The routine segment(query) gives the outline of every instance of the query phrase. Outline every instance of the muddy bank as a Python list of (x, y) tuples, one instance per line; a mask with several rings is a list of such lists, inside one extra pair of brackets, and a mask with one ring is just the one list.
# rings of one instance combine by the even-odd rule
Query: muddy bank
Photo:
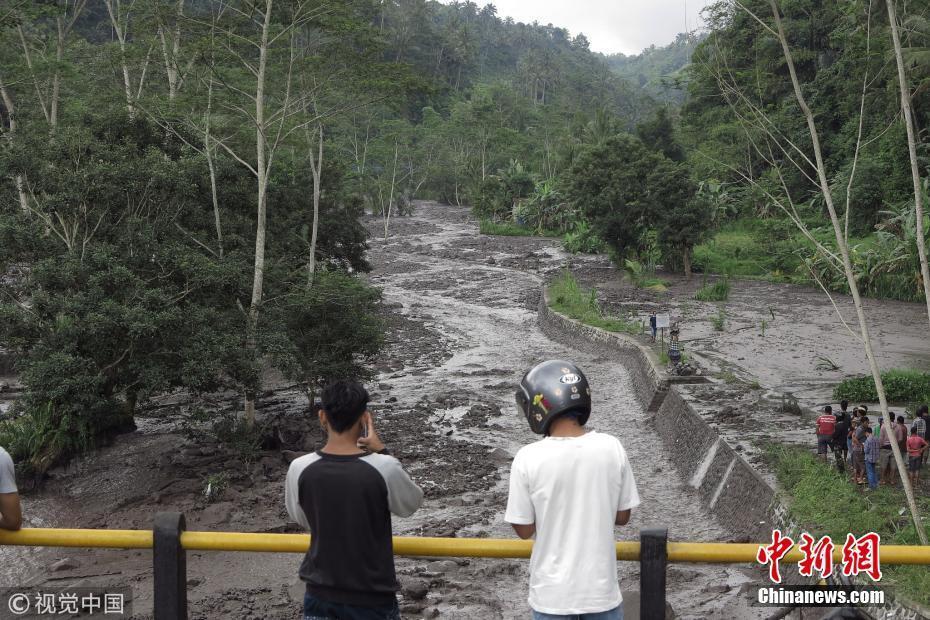
[[(599, 301), (612, 312), (647, 318), (650, 311), (667, 312), (682, 323), (681, 339), (686, 351), (693, 353), (708, 370), (730, 373), (749, 382), (757, 381), (764, 389), (790, 393), (807, 403), (829, 402), (832, 387), (845, 377), (869, 373), (868, 365), (858, 338), (858, 325), (852, 300), (848, 295), (834, 294), (836, 310), (821, 289), (811, 287), (732, 279), (730, 297), (724, 302), (700, 302), (693, 296), (702, 285), (720, 278), (695, 275), (689, 280), (676, 274), (658, 273), (669, 285), (667, 291), (658, 293), (635, 288), (604, 258), (600, 264), (585, 263), (573, 266), (572, 271), (585, 285), (597, 287)], [(930, 340), (925, 337), (927, 330), (926, 308), (921, 304), (866, 298), (864, 304), (877, 357), (882, 368), (907, 367), (930, 371)], [(716, 330), (712, 320), (721, 314), (725, 317), (723, 330)]]

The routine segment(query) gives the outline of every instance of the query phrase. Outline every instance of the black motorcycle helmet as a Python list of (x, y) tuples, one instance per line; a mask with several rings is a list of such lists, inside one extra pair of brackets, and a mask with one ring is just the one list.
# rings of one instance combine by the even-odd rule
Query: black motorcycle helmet
[(566, 411), (578, 411), (578, 423), (584, 426), (591, 412), (591, 394), (588, 382), (581, 370), (571, 362), (556, 360), (549, 360), (539, 364), (525, 374), (515, 395), (518, 410), (525, 416), (534, 433), (547, 435), (552, 420)]

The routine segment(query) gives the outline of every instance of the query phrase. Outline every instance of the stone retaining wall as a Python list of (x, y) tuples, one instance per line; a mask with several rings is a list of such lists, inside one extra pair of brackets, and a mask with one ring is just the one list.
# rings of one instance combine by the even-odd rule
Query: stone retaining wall
[(732, 529), (736, 539), (765, 540), (771, 537), (775, 492), (753, 468), (708, 425), (679, 394), (666, 375), (660, 368), (653, 352), (630, 336), (605, 331), (582, 323), (549, 309), (547, 293), (545, 289), (540, 297), (538, 319), (543, 332), (552, 339), (577, 347), (597, 350), (622, 363), (630, 373), (635, 394), (646, 410), (659, 437), (665, 445), (680, 476), (697, 489), (704, 505), (722, 523)]
[(656, 362), (650, 359), (654, 355), (650, 350), (631, 338), (589, 326), (550, 310), (548, 303), (548, 293), (544, 290), (540, 297), (538, 312), (538, 321), (543, 332), (553, 340), (584, 350), (594, 350), (621, 362), (630, 372), (636, 397), (642, 403), (650, 405), (657, 393), (664, 393), (668, 388), (668, 381), (660, 376)]

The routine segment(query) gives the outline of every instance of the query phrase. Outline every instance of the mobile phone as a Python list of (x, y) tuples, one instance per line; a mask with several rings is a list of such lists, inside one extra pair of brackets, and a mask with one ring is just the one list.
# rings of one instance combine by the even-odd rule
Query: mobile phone
[(365, 438), (369, 437), (368, 436), (368, 424), (363, 421), (362, 422), (362, 427), (360, 437)]

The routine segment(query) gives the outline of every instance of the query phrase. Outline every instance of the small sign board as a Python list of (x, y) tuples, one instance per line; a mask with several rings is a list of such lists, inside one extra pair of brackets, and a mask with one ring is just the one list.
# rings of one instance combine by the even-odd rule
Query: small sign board
[(656, 329), (670, 328), (670, 314), (656, 314)]

